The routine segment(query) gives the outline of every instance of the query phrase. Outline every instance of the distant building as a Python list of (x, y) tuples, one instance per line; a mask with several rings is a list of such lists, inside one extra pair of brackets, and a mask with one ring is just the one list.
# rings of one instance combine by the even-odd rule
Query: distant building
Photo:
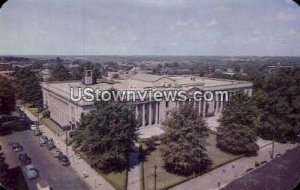
[(11, 63), (0, 63), (0, 71), (11, 71), (13, 68)]
[(0, 76), (6, 78), (10, 80), (14, 79), (13, 78), (12, 76), (14, 72), (13, 69), (13, 65), (10, 63), (0, 63)]
[(44, 69), (46, 70), (42, 70), (42, 74), (43, 80), (44, 82), (48, 82), (51, 76), (51, 73), (49, 69)]

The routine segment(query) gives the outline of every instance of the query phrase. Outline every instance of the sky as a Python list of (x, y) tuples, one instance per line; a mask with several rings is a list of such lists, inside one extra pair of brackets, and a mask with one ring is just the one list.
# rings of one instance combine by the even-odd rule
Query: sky
[(0, 10), (0, 55), (7, 55), (197, 55), (195, 56), (210, 55), (240, 56), (244, 55), (267, 56), (300, 56), (300, 7), (291, 0), (9, 0)]

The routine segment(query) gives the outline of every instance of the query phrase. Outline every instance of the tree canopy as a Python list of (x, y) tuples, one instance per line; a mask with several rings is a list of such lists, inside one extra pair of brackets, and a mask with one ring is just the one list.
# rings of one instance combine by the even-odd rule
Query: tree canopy
[(232, 96), (230, 100), (226, 105), (224, 109), (223, 113), (220, 119), (220, 125), (217, 129), (217, 147), (226, 152), (234, 154), (250, 154), (255, 153), (259, 148), (256, 143), (257, 137), (255, 133), (255, 115), (252, 108), (251, 103), (251, 98), (246, 95), (242, 92), (239, 92)]
[(169, 116), (164, 123), (165, 129), (165, 133), (162, 139), (162, 155), (165, 165), (166, 169), (171, 172), (182, 175), (189, 175), (193, 173), (202, 173), (210, 166), (211, 162), (206, 153), (205, 154), (206, 139), (208, 135), (208, 129), (206, 124), (202, 118), (198, 115), (191, 105), (187, 104), (178, 109), (174, 110), (170, 112)]
[(128, 155), (137, 139), (137, 128), (134, 111), (134, 110), (130, 104), (119, 102), (100, 102), (96, 104), (97, 109), (87, 114), (82, 115), (78, 128), (71, 134), (73, 147), (86, 155), (86, 157), (91, 166), (100, 170), (105, 173), (122, 171), (127, 167)]
[(300, 69), (283, 68), (279, 69), (281, 70), (274, 71), (267, 77), (265, 82), (261, 88), (257, 90), (256, 97), (255, 105), (259, 111), (258, 115), (260, 116), (260, 124), (258, 130), (260, 136), (266, 139), (274, 139), (281, 142), (292, 141), (300, 141), (300, 139), (298, 136), (300, 132)]
[(62, 81), (69, 80), (70, 78), (69, 70), (62, 64), (64, 63), (59, 62), (52, 68), (50, 80), (55, 81)]
[(40, 81), (36, 74), (30, 70), (26, 68), (17, 71), (14, 75), (16, 79), (15, 81), (15, 85), (17, 97), (18, 98), (25, 102), (29, 103), (35, 106), (40, 106), (42, 103), (42, 92), (40, 84)]
[(15, 104), (15, 97), (14, 90), (11, 84), (7, 79), (0, 77), (0, 114), (8, 114), (12, 111), (13, 111)]

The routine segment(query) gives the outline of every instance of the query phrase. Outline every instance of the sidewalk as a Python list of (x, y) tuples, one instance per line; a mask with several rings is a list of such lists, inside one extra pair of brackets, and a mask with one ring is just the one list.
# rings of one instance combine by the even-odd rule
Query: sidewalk
[[(190, 180), (170, 189), (175, 190), (180, 190), (184, 189), (193, 190), (206, 190), (219, 189), (225, 186), (229, 183), (238, 178), (243, 176), (247, 169), (251, 168), (255, 169), (255, 163), (256, 161), (260, 163), (263, 161), (271, 161), (269, 152), (272, 148), (271, 144), (263, 147), (258, 151), (258, 155), (254, 157), (244, 157), (240, 159), (233, 162), (227, 164), (209, 172), (203, 175)], [(279, 153), (283, 154), (289, 149), (295, 148), (298, 145), (294, 144), (285, 144), (275, 143), (275, 147), (274, 156)]]
[(133, 152), (131, 153), (130, 154), (129, 166), (128, 177), (127, 190), (137, 190), (141, 189), (141, 169), (139, 163), (139, 153), (137, 152)]
[[(57, 136), (44, 125), (40, 125), (40, 128), (43, 134), (53, 139), (56, 145), (65, 155), (69, 157), (71, 164), (71, 166), (74, 170), (87, 184), (91, 189), (96, 190), (114, 190), (114, 187), (109, 183), (100, 175), (85, 162), (85, 161), (75, 154), (71, 147), (67, 147), (64, 141), (65, 137), (64, 135), (60, 136)], [(22, 105), (22, 109), (27, 116), (27, 117), (33, 121), (37, 121), (38, 120), (36, 116), (35, 116), (24, 107)]]

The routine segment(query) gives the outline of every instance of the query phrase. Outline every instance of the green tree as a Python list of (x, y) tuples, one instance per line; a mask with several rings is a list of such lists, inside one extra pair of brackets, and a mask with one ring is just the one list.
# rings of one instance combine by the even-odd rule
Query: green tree
[(201, 173), (205, 171), (210, 166), (211, 162), (206, 153), (205, 154), (206, 139), (208, 135), (208, 129), (206, 124), (202, 118), (196, 112), (191, 105), (187, 104), (179, 109), (171, 111), (169, 116), (164, 123), (165, 127), (165, 133), (162, 139), (162, 156), (165, 164), (165, 168), (169, 171), (177, 174), (184, 175), (189, 175), (193, 173)]
[[(95, 63), (87, 62), (83, 63), (83, 61), (79, 66), (72, 69), (71, 70), (71, 79), (74, 80), (81, 80), (83, 78), (84, 74), (84, 70), (87, 69), (92, 70), (93, 72), (93, 82), (96, 83), (97, 78), (101, 78), (102, 76), (101, 72), (102, 70), (103, 69), (101, 64), (99, 63)], [(78, 60), (75, 60), (74, 62), (76, 61), (76, 64), (78, 64)]]
[(97, 109), (87, 114), (83, 115), (77, 129), (71, 134), (73, 147), (83, 153), (84, 153), (91, 166), (100, 170), (105, 173), (122, 171), (127, 167), (128, 161), (128, 155), (137, 139), (137, 127), (135, 118), (134, 109), (128, 103), (114, 102), (101, 102), (96, 104)]
[(11, 84), (7, 79), (0, 77), (0, 114), (8, 114), (14, 109), (15, 103), (15, 97), (14, 90)]
[(254, 130), (255, 126), (255, 114), (254, 114), (251, 102), (251, 98), (241, 92), (239, 92), (232, 96), (231, 100), (227, 104), (220, 119), (220, 125), (217, 129), (217, 147), (226, 152), (234, 154), (251, 154), (255, 153), (259, 148), (256, 143), (257, 137)]
[(69, 70), (62, 64), (64, 63), (60, 63), (60, 62), (58, 63), (52, 68), (50, 80), (55, 81), (62, 81), (69, 80), (70, 78)]
[(300, 86), (299, 88), (300, 80), (300, 69), (285, 69), (281, 68), (279, 71), (275, 71), (276, 73), (271, 74), (267, 79), (261, 90), (268, 98), (258, 103), (256, 103), (257, 109), (262, 110), (261, 115), (261, 124), (258, 128), (259, 135), (265, 139), (274, 139), (281, 142), (292, 141), (298, 141), (300, 140), (298, 136), (300, 133)]
[(40, 84), (40, 81), (36, 74), (30, 70), (26, 68), (19, 70), (15, 73), (16, 82), (15, 80), (15, 85), (17, 96), (18, 98), (27, 103), (29, 103), (33, 105), (34, 106), (41, 106), (42, 104), (42, 92)]

